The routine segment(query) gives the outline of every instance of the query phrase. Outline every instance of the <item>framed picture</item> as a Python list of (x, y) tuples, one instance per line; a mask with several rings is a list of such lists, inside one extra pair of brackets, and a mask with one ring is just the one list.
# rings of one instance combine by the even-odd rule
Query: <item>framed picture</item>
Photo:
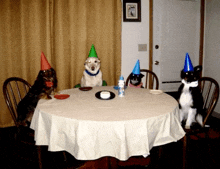
[(141, 0), (123, 0), (123, 21), (126, 22), (141, 22)]

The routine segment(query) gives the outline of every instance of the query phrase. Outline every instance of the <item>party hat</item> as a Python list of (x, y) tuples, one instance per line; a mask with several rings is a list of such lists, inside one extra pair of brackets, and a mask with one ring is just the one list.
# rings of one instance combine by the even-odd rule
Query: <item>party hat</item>
[(47, 70), (51, 68), (51, 67), (46, 58), (43, 52), (41, 54), (41, 70)]
[(89, 56), (87, 57), (96, 57), (97, 59), (97, 55), (93, 44), (90, 50)]
[(139, 75), (140, 73), (140, 64), (138, 59), (136, 63), (136, 64), (132, 72), (134, 74)]
[(194, 71), (194, 69), (191, 61), (188, 53), (186, 53), (185, 62), (183, 71), (186, 72), (190, 71)]

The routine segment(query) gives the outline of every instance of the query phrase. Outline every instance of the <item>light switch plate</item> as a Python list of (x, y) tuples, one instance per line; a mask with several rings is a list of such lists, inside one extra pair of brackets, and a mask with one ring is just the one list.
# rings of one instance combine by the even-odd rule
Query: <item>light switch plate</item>
[(147, 51), (147, 44), (138, 44), (138, 51)]

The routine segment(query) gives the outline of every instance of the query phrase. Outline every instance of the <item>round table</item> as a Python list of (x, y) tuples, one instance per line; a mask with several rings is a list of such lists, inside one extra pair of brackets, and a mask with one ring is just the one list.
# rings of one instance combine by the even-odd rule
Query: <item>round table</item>
[[(73, 155), (77, 160), (92, 160), (107, 156), (115, 157), (120, 160), (126, 160), (130, 157), (140, 155), (148, 156), (152, 147), (166, 144), (177, 141), (183, 137), (185, 133), (180, 124), (179, 111), (179, 107), (177, 101), (169, 95), (164, 93), (158, 94), (153, 94), (147, 89), (141, 89), (129, 87), (125, 90), (125, 97), (118, 97), (117, 91), (111, 86), (95, 87), (88, 91), (81, 91), (79, 88), (64, 90), (59, 93), (71, 95), (68, 99), (61, 100), (54, 98), (50, 100), (40, 100), (35, 110), (31, 124), (31, 128), (35, 131), (35, 137), (36, 145), (47, 145), (49, 151), (66, 151)], [(96, 97), (95, 94), (103, 90), (114, 92), (115, 98), (108, 100), (103, 100)]]

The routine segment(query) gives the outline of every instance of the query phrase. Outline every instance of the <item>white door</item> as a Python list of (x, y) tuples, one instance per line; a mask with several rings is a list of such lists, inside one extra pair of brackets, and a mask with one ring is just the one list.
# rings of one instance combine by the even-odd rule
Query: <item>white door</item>
[(181, 83), (180, 72), (183, 68), (185, 59), (185, 54), (188, 52), (194, 67), (198, 65), (199, 61), (200, 20), (200, 0), (153, 0), (153, 71), (157, 74), (160, 83), (159, 88), (164, 91), (177, 91)]

